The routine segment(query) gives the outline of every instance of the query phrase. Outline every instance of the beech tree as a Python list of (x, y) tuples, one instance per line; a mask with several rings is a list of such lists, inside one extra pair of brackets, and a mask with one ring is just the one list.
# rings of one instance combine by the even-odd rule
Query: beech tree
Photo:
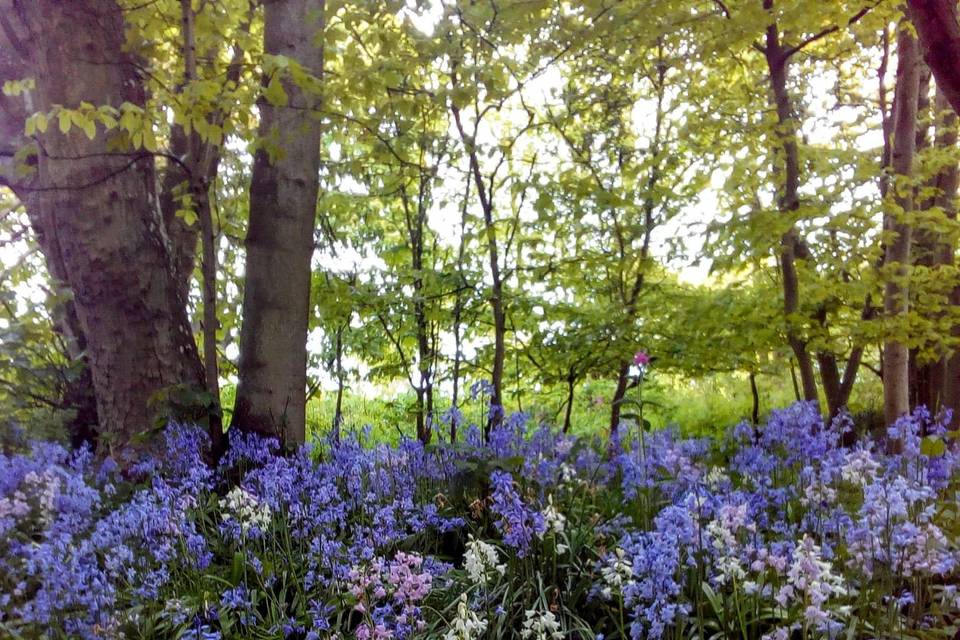
[(320, 93), (323, 64), (322, 32), (324, 20), (324, 3), (305, 0), (276, 0), (264, 2), (264, 49), (266, 57), (263, 97), (259, 100), (260, 124), (251, 177), (249, 223), (245, 244), (246, 250), (245, 283), (240, 344), (239, 379), (232, 424), (241, 429), (278, 436), (289, 445), (304, 442), (306, 429), (307, 339), (310, 306), (311, 272), (319, 179), (320, 151)]
[[(896, 180), (884, 217), (884, 229), (887, 234), (884, 262), (887, 278), (884, 291), (884, 309), (887, 321), (895, 321), (906, 315), (909, 303), (908, 272), (911, 255), (912, 228), (908, 219), (913, 207), (913, 186), (906, 182), (913, 174), (913, 162), (916, 143), (917, 104), (919, 92), (919, 61), (916, 41), (907, 26), (901, 26), (898, 35), (898, 56), (897, 79), (893, 110), (893, 134), (891, 169)], [(909, 351), (905, 339), (892, 337), (885, 340), (883, 352), (884, 411), (887, 422), (891, 423), (909, 411)]]
[[(73, 128), (68, 114), (60, 118), (56, 127), (40, 126), (36, 132), (35, 175), (13, 178), (13, 190), (21, 192), (53, 275), (69, 286), (96, 393), (100, 440), (113, 452), (129, 446), (139, 432), (152, 426), (155, 412), (150, 403), (158, 391), (172, 385), (203, 387), (203, 372), (180, 290), (174, 275), (157, 200), (153, 155), (137, 149), (124, 132), (98, 130), (92, 121)], [(124, 17), (118, 4), (107, 0), (85, 0), (68, 4), (50, 1), (22, 4), (8, 1), (1, 4), (4, 34), (35, 88), (24, 94), (34, 101), (30, 108), (44, 115), (96, 104), (115, 110), (140, 107), (145, 103), (144, 87), (134, 59), (124, 46)]]

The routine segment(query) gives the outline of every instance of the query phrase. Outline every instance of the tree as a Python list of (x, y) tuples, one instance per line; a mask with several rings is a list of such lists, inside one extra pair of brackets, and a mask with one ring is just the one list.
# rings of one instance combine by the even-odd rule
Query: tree
[[(724, 87), (721, 82), (704, 82), (698, 92), (707, 102), (702, 119), (743, 145), (730, 162), (726, 145), (716, 161), (729, 167), (727, 183), (721, 195), (725, 216), (709, 226), (715, 234), (707, 246), (715, 268), (773, 270), (781, 287), (783, 331), (799, 372), (803, 398), (819, 402), (822, 389), (828, 413), (835, 416), (849, 401), (866, 349), (877, 328), (870, 321), (875, 314), (878, 199), (872, 182), (877, 174), (876, 152), (863, 144), (861, 135), (875, 125), (860, 73), (847, 70), (869, 68), (876, 58), (871, 53), (879, 26), (890, 22), (889, 9), (846, 2), (828, 3), (823, 12), (809, 13), (801, 2), (767, 0), (751, 8), (716, 3), (718, 16), (735, 35), (720, 47), (729, 61), (740, 60), (746, 73), (735, 74), (745, 82)], [(858, 113), (857, 118), (831, 120), (832, 108)], [(739, 114), (732, 122), (714, 116), (717, 111)], [(814, 85), (814, 80), (831, 83), (828, 96)], [(813, 106), (828, 110), (823, 117), (813, 120)], [(769, 111), (756, 111), (758, 98), (769, 104)], [(753, 88), (762, 72), (762, 95)], [(701, 56), (712, 55), (716, 47), (707, 46)]]
[[(97, 115), (141, 110), (146, 99), (135, 61), (125, 47), (123, 14), (117, 3), (104, 0), (85, 0), (68, 4), (46, 1), (13, 10), (7, 1), (0, 8), (6, 17), (3, 30), (35, 83), (35, 106), (43, 117), (43, 127), (37, 126), (36, 186), (31, 186), (27, 208), (39, 211), (38, 231), (49, 239), (40, 243), (63, 268), (63, 279), (72, 292), (78, 319), (84, 334), (96, 394), (101, 438), (113, 452), (133, 444), (136, 434), (152, 425), (155, 412), (150, 403), (158, 391), (175, 384), (203, 388), (203, 372), (179, 288), (172, 274), (170, 254), (163, 235), (163, 224), (156, 202), (153, 154), (138, 149), (147, 133), (142, 128), (139, 143), (122, 131), (97, 131), (91, 105), (100, 104)], [(91, 111), (91, 118), (72, 121), (70, 109)], [(46, 127), (51, 117), (58, 117), (58, 127)]]
[(273, 0), (264, 3), (264, 49), (266, 56), (263, 98), (259, 102), (260, 124), (251, 177), (249, 223), (245, 244), (246, 250), (245, 284), (240, 345), (239, 378), (232, 425), (244, 430), (278, 436), (290, 446), (305, 441), (307, 342), (310, 304), (311, 271), (319, 178), (320, 152), (319, 92), (323, 70), (323, 47), (317, 44), (324, 25), (324, 4), (298, 0)]
[[(896, 179), (893, 190), (892, 198), (888, 198), (887, 209), (884, 216), (884, 229), (887, 235), (883, 266), (887, 276), (884, 291), (884, 309), (887, 322), (895, 322), (907, 314), (909, 302), (909, 267), (911, 252), (912, 229), (908, 217), (913, 207), (913, 187), (908, 181), (913, 174), (913, 162), (916, 139), (917, 105), (919, 89), (919, 60), (916, 40), (905, 25), (900, 28), (898, 36), (898, 57), (897, 80), (893, 111), (893, 138), (891, 169)], [(893, 335), (885, 339), (883, 353), (884, 412), (887, 423), (891, 424), (909, 410), (909, 351), (905, 338)]]

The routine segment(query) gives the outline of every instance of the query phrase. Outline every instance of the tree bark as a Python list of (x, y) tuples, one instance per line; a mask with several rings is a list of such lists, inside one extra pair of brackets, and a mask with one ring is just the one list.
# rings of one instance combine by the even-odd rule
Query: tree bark
[[(458, 409), (461, 365), (463, 360), (463, 353), (462, 349), (463, 333), (462, 317), (465, 303), (464, 298), (467, 285), (467, 279), (463, 268), (467, 245), (467, 214), (470, 190), (470, 177), (467, 178), (465, 186), (465, 192), (461, 212), (460, 236), (458, 246), (456, 269), (458, 277), (458, 286), (456, 290), (453, 313), (454, 359), (452, 370), (453, 385), (452, 396), (452, 407)], [(458, 425), (456, 412), (452, 412), (450, 426), (450, 443), (456, 442)]]
[[(189, 177), (182, 164), (169, 160), (160, 175), (160, 187), (159, 204), (167, 236), (175, 280), (178, 287), (178, 294), (183, 300), (188, 301), (191, 284), (196, 264), (199, 229), (197, 225), (188, 225), (185, 220), (175, 214), (180, 208), (180, 189), (188, 189)], [(184, 158), (189, 154), (187, 138), (180, 126), (172, 126), (169, 144), (169, 153), (178, 158)]]
[(430, 178), (429, 173), (421, 170), (418, 182), (418, 192), (415, 206), (411, 203), (405, 187), (401, 189), (401, 199), (404, 211), (408, 242), (411, 253), (411, 267), (413, 274), (413, 307), (417, 345), (417, 367), (418, 379), (415, 387), (416, 399), (416, 427), (418, 440), (424, 443), (429, 442), (432, 434), (430, 423), (432, 419), (433, 389), (433, 355), (431, 346), (429, 321), (427, 317), (423, 278), (426, 222), (426, 211)]
[[(893, 139), (891, 169), (894, 176), (907, 177), (912, 175), (913, 160), (916, 142), (917, 104), (920, 78), (917, 43), (910, 31), (903, 25), (898, 34), (898, 62), (893, 121)], [(907, 314), (909, 289), (907, 282), (911, 252), (912, 229), (905, 217), (913, 208), (913, 190), (895, 182), (892, 202), (888, 202), (884, 218), (884, 230), (892, 236), (885, 248), (884, 265), (889, 271), (884, 290), (884, 311), (889, 321)], [(895, 338), (887, 338), (884, 343), (883, 366), (884, 409), (886, 422), (890, 424), (909, 411), (909, 355), (907, 345)]]
[[(960, 355), (956, 352), (946, 354), (931, 366), (931, 385), (936, 401), (936, 408), (950, 409), (953, 414), (950, 425), (955, 428), (960, 422)], [(934, 144), (938, 149), (951, 150), (956, 148), (958, 136), (958, 119), (956, 111), (952, 110), (945, 94), (938, 88), (935, 100), (935, 135)], [(947, 219), (955, 221), (957, 216), (956, 200), (959, 174), (957, 165), (953, 163), (939, 172), (935, 180), (936, 191), (933, 204), (942, 211)], [(950, 266), (954, 264), (955, 237), (941, 238), (936, 247), (933, 261), (942, 266)], [(960, 285), (956, 285), (950, 295), (950, 307), (960, 308)], [(955, 325), (951, 331), (954, 338), (960, 338), (960, 325)]]
[(955, 0), (908, 0), (909, 16), (916, 28), (925, 61), (932, 71), (938, 87), (955, 112), (960, 112), (960, 27), (958, 23), (957, 4)]
[[(46, 268), (54, 290), (70, 289), (66, 282), (66, 269), (52, 244), (52, 234), (43, 227), (44, 217), (34, 196), (37, 185), (35, 173), (25, 176), (18, 173), (15, 159), (20, 151), (32, 146), (35, 156), (36, 146), (24, 134), (24, 122), (27, 116), (24, 100), (0, 95), (0, 185), (8, 186), (23, 205), (45, 260)], [(68, 296), (59, 300), (49, 309), (55, 331), (62, 336), (67, 356), (81, 366), (78, 375), (67, 384), (60, 402), (62, 408), (73, 411), (74, 416), (65, 426), (72, 446), (76, 448), (85, 443), (96, 449), (98, 419), (92, 375), (86, 353), (86, 340), (72, 297)], [(20, 59), (5, 33), (0, 28), (0, 78), (18, 79), (26, 75), (25, 61)]]
[[(629, 327), (633, 322), (638, 311), (639, 299), (645, 283), (646, 270), (650, 252), (652, 233), (656, 225), (655, 212), (655, 197), (653, 193), (660, 179), (661, 146), (666, 112), (665, 107), (666, 92), (665, 81), (667, 68), (662, 49), (658, 48), (656, 92), (656, 106), (654, 128), (650, 151), (653, 160), (646, 182), (646, 194), (643, 204), (643, 222), (642, 243), (637, 268), (632, 284), (628, 291), (625, 282), (620, 282), (621, 300), (625, 310), (625, 326)], [(619, 426), (621, 411), (629, 385), (629, 371), (632, 360), (632, 354), (628, 354), (625, 358), (621, 357), (618, 364), (616, 388), (611, 401), (610, 434)], [(627, 254), (629, 244), (617, 233), (617, 242), (621, 261)]]
[[(281, 81), (287, 96), (287, 105), (273, 104), (261, 97), (259, 135), (261, 143), (255, 153), (251, 183), (249, 225), (246, 240), (246, 273), (242, 318), (238, 386), (232, 425), (241, 429), (280, 437), (289, 447), (305, 441), (307, 338), (310, 303), (311, 266), (319, 179), (320, 146), (319, 97), (285, 78)], [(274, 0), (265, 3), (264, 50), (269, 55), (285, 56), (299, 63), (305, 71), (318, 78), (323, 74), (323, 51), (314, 42), (323, 25), (324, 3), (305, 0)]]
[(343, 422), (342, 403), (344, 394), (345, 380), (343, 365), (343, 332), (345, 328), (349, 327), (349, 323), (337, 327), (335, 338), (335, 360), (337, 383), (337, 389), (334, 415), (332, 423), (332, 438), (334, 443), (339, 443), (341, 438), (341, 427)]
[[(39, 139), (37, 186), (34, 192), (41, 226), (50, 237), (42, 242), (54, 262), (63, 265), (65, 281), (73, 292), (75, 309), (84, 335), (96, 393), (102, 443), (113, 453), (137, 445), (136, 435), (153, 426), (155, 411), (150, 402), (157, 392), (172, 385), (202, 386), (202, 369), (187, 317), (184, 302), (175, 283), (156, 196), (153, 157), (133, 150), (120, 136), (100, 132), (91, 140), (75, 127), (64, 135), (53, 125)], [(82, 102), (119, 106), (124, 101), (143, 105), (144, 89), (130, 55), (124, 51), (124, 19), (118, 4), (105, 0), (79, 0), (69, 3), (39, 0), (29, 3), (3, 2), (0, 9), (7, 19), (3, 26), (29, 45), (25, 50), (29, 72), (36, 82), (37, 110), (48, 111), (55, 105), (75, 108)]]
[[(214, 452), (219, 456), (225, 449), (226, 443), (224, 438), (220, 405), (219, 369), (217, 350), (217, 332), (218, 326), (216, 286), (217, 267), (216, 235), (214, 228), (209, 193), (211, 181), (215, 180), (219, 165), (219, 151), (202, 141), (197, 131), (192, 131), (186, 138), (185, 162), (191, 203), (199, 221), (202, 251), (201, 261), (203, 317), (203, 360), (206, 389), (210, 395), (214, 409), (210, 412), (208, 430)], [(184, 86), (188, 86), (198, 79), (195, 27), (195, 14), (190, 0), (181, 0), (181, 33), (184, 64)], [(235, 74), (235, 65), (229, 71)]]
[(609, 426), (609, 430), (611, 434), (616, 430), (620, 423), (620, 417), (622, 409), (622, 405), (629, 387), (629, 375), (630, 361), (621, 362), (618, 372), (616, 387), (611, 402), (611, 413)]
[(575, 387), (577, 379), (572, 366), (566, 381), (567, 383), (567, 394), (563, 427), (562, 431), (565, 434), (569, 432), (571, 425), (572, 410), (575, 396)]
[[(763, 50), (769, 73), (772, 105), (777, 112), (782, 168), (784, 178), (778, 198), (778, 208), (783, 215), (792, 215), (799, 207), (800, 164), (796, 130), (797, 124), (793, 116), (793, 108), (787, 85), (789, 57), (781, 42), (778, 26), (774, 23), (767, 27), (765, 45)], [(797, 361), (804, 400), (818, 402), (817, 388), (813, 363), (805, 341), (796, 327), (796, 315), (799, 310), (800, 291), (796, 266), (797, 250), (800, 241), (794, 226), (781, 237), (779, 258), (784, 298), (784, 311), (788, 342)], [(765, 2), (765, 8), (772, 9), (772, 2)]]
[(459, 108), (454, 106), (452, 112), (461, 139), (467, 150), (471, 174), (478, 193), (484, 220), (484, 232), (487, 242), (487, 250), (491, 281), (491, 291), (489, 299), (493, 319), (494, 333), (494, 350), (491, 379), (492, 391), (490, 401), (490, 416), (484, 428), (485, 437), (489, 435), (492, 428), (501, 421), (503, 413), (503, 401), (502, 394), (505, 354), (506, 317), (504, 306), (502, 277), (500, 269), (499, 250), (494, 215), (493, 194), (487, 189), (481, 172), (475, 137), (467, 135), (463, 126)]

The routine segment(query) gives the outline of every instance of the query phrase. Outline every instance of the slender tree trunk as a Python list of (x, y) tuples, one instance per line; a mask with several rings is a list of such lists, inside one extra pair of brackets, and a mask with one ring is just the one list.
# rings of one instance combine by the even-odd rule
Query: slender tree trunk
[[(915, 347), (908, 350), (908, 382), (909, 404), (911, 409), (923, 405), (934, 411), (934, 397), (936, 393), (932, 387), (934, 363), (921, 360), (920, 350)], [(930, 123), (930, 101), (929, 97), (931, 76), (929, 68), (920, 60), (919, 65), (917, 120), (915, 128), (915, 155), (921, 153), (929, 147), (930, 141), (927, 135)], [(911, 263), (931, 269), (936, 261), (935, 255), (937, 238), (920, 226), (912, 231)], [(913, 188), (913, 208), (918, 211), (929, 210), (933, 205), (933, 199), (923, 197), (921, 186), (934, 188), (935, 177), (927, 181), (925, 185), (918, 185)]]
[[(642, 242), (636, 274), (628, 291), (625, 282), (621, 284), (622, 300), (625, 310), (625, 326), (630, 327), (636, 316), (641, 295), (645, 282), (646, 270), (650, 252), (652, 233), (656, 225), (654, 191), (660, 179), (660, 152), (665, 114), (664, 106), (666, 97), (665, 80), (667, 66), (663, 58), (663, 49), (658, 47), (656, 90), (657, 94), (653, 138), (651, 142), (651, 156), (654, 160), (647, 176), (646, 187), (647, 192), (643, 204), (643, 229)], [(611, 403), (610, 434), (619, 426), (621, 412), (626, 393), (629, 388), (629, 372), (632, 357), (628, 356), (620, 360), (617, 372), (617, 383)], [(618, 237), (621, 260), (627, 253), (627, 245)]]
[[(198, 225), (190, 225), (175, 213), (180, 209), (181, 189), (188, 190), (189, 178), (182, 164), (169, 160), (161, 174), (159, 204), (167, 235), (174, 275), (178, 288), (178, 295), (185, 301), (189, 299), (189, 294), (197, 259), (197, 245), (200, 231)], [(170, 154), (178, 158), (186, 158), (188, 154), (187, 138), (180, 126), (172, 126), (169, 144)]]
[[(788, 90), (788, 56), (781, 44), (778, 27), (775, 23), (768, 26), (764, 51), (770, 78), (772, 106), (776, 109), (778, 121), (783, 180), (778, 199), (778, 206), (781, 213), (790, 217), (799, 207), (800, 167), (796, 128), (792, 102)], [(800, 295), (798, 275), (796, 267), (797, 249), (800, 243), (795, 226), (791, 227), (781, 238), (779, 258), (784, 299), (784, 312), (788, 342), (795, 356), (799, 370), (804, 400), (818, 402), (817, 388), (813, 361), (797, 326), (797, 315), (800, 309)]]
[(339, 443), (341, 437), (340, 432), (343, 421), (342, 404), (344, 392), (344, 375), (342, 358), (343, 354), (343, 332), (346, 325), (342, 325), (337, 328), (335, 338), (335, 353), (337, 386), (337, 390), (334, 415), (332, 425), (332, 436), (334, 442)]
[[(255, 154), (251, 181), (249, 226), (246, 239), (246, 265), (238, 385), (233, 424), (244, 430), (279, 436), (289, 447), (305, 441), (307, 338), (309, 317), (311, 270), (319, 177), (320, 148), (319, 97), (286, 78), (281, 79), (288, 101), (276, 105), (260, 99), (259, 145)], [(324, 3), (305, 0), (275, 0), (265, 2), (264, 50), (267, 54), (285, 56), (297, 62), (317, 79), (323, 72), (323, 50), (314, 44), (323, 25)]]
[(790, 365), (790, 370), (792, 386), (794, 392), (795, 400), (799, 402), (802, 398), (799, 385), (798, 379), (796, 373), (796, 368), (794, 359), (790, 357), (789, 361)]
[(751, 414), (752, 424), (759, 425), (760, 401), (759, 392), (756, 380), (756, 374), (752, 370), (749, 374), (749, 379), (751, 391), (752, 403), (752, 409)]
[[(460, 371), (462, 356), (461, 313), (462, 315), (460, 291), (458, 292), (454, 310), (453, 326), (454, 332), (454, 343), (455, 349), (453, 366), (452, 371), (453, 384), (452, 395), (452, 407), (458, 409), (459, 395)], [(457, 432), (457, 420), (455, 412), (451, 413), (450, 430), (450, 443), (456, 442)]]
[[(463, 331), (462, 318), (467, 282), (463, 267), (465, 259), (467, 244), (467, 226), (468, 218), (467, 214), (468, 208), (471, 180), (469, 176), (466, 181), (461, 213), (460, 234), (457, 257), (458, 286), (456, 292), (453, 313), (453, 322), (454, 344), (455, 349), (452, 376), (453, 380), (452, 399), (452, 406), (458, 409), (460, 381), (460, 371), (463, 358), (462, 345)], [(452, 414), (450, 429), (450, 443), (456, 442), (458, 424), (456, 415)]]
[[(157, 392), (172, 385), (202, 386), (202, 368), (172, 268), (157, 204), (152, 156), (122, 147), (121, 137), (100, 132), (92, 140), (75, 128), (63, 135), (53, 126), (42, 137), (38, 163), (36, 203), (47, 238), (42, 244), (64, 268), (64, 280), (74, 294), (74, 304), (86, 342), (96, 396), (102, 443), (114, 452), (136, 444), (134, 437), (154, 424), (155, 410), (151, 402)], [(80, 0), (68, 3), (40, 0), (11, 9), (8, 2), (0, 3), (0, 12), (11, 19), (4, 26), (23, 29), (17, 40), (28, 44), (28, 69), (36, 81), (37, 110), (48, 110), (56, 104), (74, 108), (84, 101), (94, 104), (144, 103), (144, 92), (132, 60), (124, 50), (124, 21), (118, 4), (104, 0)]]
[[(911, 406), (924, 405), (934, 412), (952, 406), (948, 403), (949, 387), (952, 382), (949, 372), (950, 353), (946, 353), (932, 362), (917, 362), (917, 350), (911, 350)], [(937, 271), (953, 264), (953, 253), (956, 239), (922, 227), (915, 230), (914, 239), (915, 263)], [(939, 171), (926, 185), (933, 195), (915, 206), (920, 210), (937, 209), (948, 219), (956, 220), (957, 165), (950, 164)], [(957, 116), (950, 106), (942, 92), (938, 89), (936, 95), (934, 121), (935, 130), (933, 143), (937, 150), (946, 153), (951, 153), (957, 142)], [(923, 85), (921, 81), (920, 109), (924, 108)], [(918, 134), (917, 138), (919, 146), (922, 137)]]
[(629, 374), (630, 362), (622, 362), (618, 370), (617, 382), (611, 402), (611, 414), (609, 427), (611, 435), (620, 424), (620, 417), (622, 409), (622, 405), (629, 387)]
[(417, 367), (419, 379), (415, 388), (417, 399), (416, 416), (417, 438), (424, 443), (429, 442), (431, 435), (430, 425), (432, 406), (432, 365), (433, 357), (430, 341), (429, 323), (426, 314), (423, 273), (424, 265), (424, 239), (426, 223), (427, 192), (429, 176), (421, 173), (419, 180), (419, 188), (415, 211), (413, 211), (405, 189), (401, 193), (405, 214), (411, 253), (411, 267), (414, 274), (413, 285), (413, 306), (417, 346)]
[(463, 126), (459, 108), (453, 106), (452, 111), (459, 134), (467, 150), (469, 158), (470, 172), (473, 177), (482, 209), (491, 281), (491, 291), (489, 299), (493, 319), (494, 337), (494, 348), (491, 384), (493, 389), (490, 397), (491, 412), (484, 431), (486, 437), (494, 426), (500, 422), (503, 412), (503, 379), (505, 359), (506, 316), (504, 306), (502, 275), (500, 269), (499, 248), (494, 217), (492, 194), (488, 191), (481, 172), (475, 138), (467, 135)]
[[(208, 430), (214, 450), (219, 457), (225, 446), (220, 405), (219, 372), (217, 349), (217, 333), (218, 325), (216, 285), (217, 275), (217, 257), (216, 238), (209, 195), (210, 179), (215, 179), (219, 163), (219, 154), (204, 144), (197, 133), (193, 130), (186, 138), (187, 152), (185, 157), (191, 201), (199, 223), (202, 249), (201, 269), (202, 273), (203, 330), (203, 359), (205, 383), (215, 409), (210, 413)], [(191, 0), (181, 0), (181, 32), (184, 63), (184, 85), (188, 86), (197, 80), (197, 62), (195, 28), (195, 16)], [(214, 155), (212, 161), (208, 161), (208, 155)]]
[[(898, 35), (898, 58), (897, 81), (894, 101), (892, 158), (891, 169), (895, 176), (911, 177), (916, 139), (917, 102), (919, 87), (919, 60), (916, 40), (906, 26), (902, 26)], [(892, 202), (888, 201), (884, 218), (884, 229), (891, 237), (885, 247), (884, 266), (888, 272), (884, 290), (884, 310), (888, 320), (896, 320), (906, 314), (908, 309), (908, 284), (912, 231), (907, 219), (913, 207), (912, 189), (895, 183)], [(883, 364), (884, 409), (886, 422), (891, 424), (898, 418), (909, 411), (908, 369), (909, 365), (908, 349), (902, 340), (891, 337), (884, 342)]]
[(567, 378), (567, 393), (565, 411), (563, 426), (563, 433), (565, 434), (569, 432), (571, 425), (572, 410), (574, 401), (575, 394), (576, 376), (572, 368)]

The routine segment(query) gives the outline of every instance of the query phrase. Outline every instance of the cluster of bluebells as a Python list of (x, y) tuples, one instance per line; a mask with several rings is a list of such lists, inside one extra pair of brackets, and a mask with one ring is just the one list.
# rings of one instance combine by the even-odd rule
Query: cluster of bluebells
[(228, 450), (216, 466), (206, 465), (207, 437), (196, 428), (170, 425), (162, 452), (121, 468), (84, 450), (71, 452), (56, 444), (36, 443), (25, 453), (0, 455), (0, 636), (110, 638), (147, 636), (216, 639), (255, 637), (318, 640), (332, 639), (479, 638), (513, 629), (515, 637), (549, 640), (583, 633), (587, 623), (595, 636), (655, 639), (710, 629), (735, 637), (835, 636), (855, 620), (869, 620), (877, 635), (951, 625), (959, 618), (957, 517), (945, 505), (957, 499), (960, 452), (940, 419), (920, 410), (900, 420), (881, 439), (861, 438), (848, 446), (849, 417), (825, 424), (815, 406), (799, 403), (772, 414), (764, 426), (740, 425), (721, 440), (683, 439), (675, 429), (645, 434), (618, 428), (607, 443), (579, 441), (516, 414), (505, 416), (489, 434), (465, 424), (463, 442), (427, 447), (411, 439), (392, 446), (370, 442), (363, 434), (281, 455), (278, 441), (231, 431)]
[(502, 532), (504, 542), (515, 549), (518, 556), (522, 558), (528, 553), (535, 538), (542, 537), (547, 530), (547, 523), (544, 514), (527, 504), (515, 489), (515, 483), (510, 473), (495, 470), (491, 475), (490, 480), (493, 488), (491, 510), (497, 517), (497, 528)]
[(347, 590), (355, 600), (354, 610), (361, 614), (365, 620), (354, 630), (355, 637), (360, 640), (395, 638), (402, 640), (425, 628), (426, 624), (423, 618), (420, 604), (430, 592), (434, 576), (423, 566), (423, 558), (416, 554), (398, 552), (392, 561), (377, 557), (367, 565), (351, 569), (347, 579)]
[[(593, 597), (625, 607), (632, 614), (632, 638), (662, 638), (675, 629), (690, 628), (698, 606), (710, 607), (717, 618), (742, 616), (742, 608), (724, 613), (726, 607), (747, 607), (771, 612), (753, 623), (766, 638), (790, 638), (797, 632), (833, 637), (860, 618), (882, 620), (891, 634), (911, 625), (926, 627), (951, 624), (956, 609), (937, 618), (916, 605), (933, 601), (940, 583), (956, 580), (960, 548), (948, 532), (958, 524), (943, 507), (957, 497), (960, 452), (945, 430), (949, 415), (934, 419), (923, 408), (899, 420), (882, 439), (861, 438), (848, 447), (842, 444), (852, 423), (845, 415), (826, 425), (813, 404), (800, 403), (774, 413), (763, 427), (744, 424), (733, 430), (720, 452), (701, 449), (702, 442), (674, 440), (668, 431), (646, 437), (643, 456), (637, 455), (641, 443), (615, 443), (611, 472), (626, 498), (649, 501), (651, 487), (662, 501), (651, 531), (622, 531), (615, 547), (601, 556)], [(714, 602), (707, 602), (702, 590), (718, 595)], [(725, 469), (715, 466), (722, 453)]]

